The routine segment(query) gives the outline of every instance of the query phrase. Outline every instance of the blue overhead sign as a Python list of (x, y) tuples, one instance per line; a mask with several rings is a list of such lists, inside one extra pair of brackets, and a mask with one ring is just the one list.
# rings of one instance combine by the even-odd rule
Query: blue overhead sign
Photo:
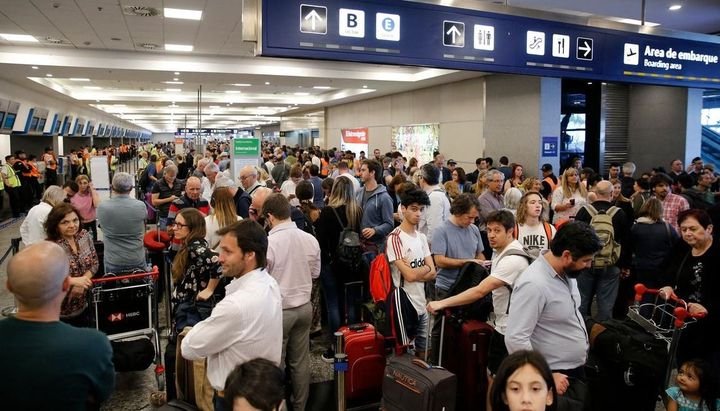
[(704, 88), (720, 88), (720, 40), (699, 41), (634, 33), (490, 12), (395, 0), (336, 0), (315, 1), (311, 4), (295, 0), (264, 0), (262, 54), (266, 56), (289, 57), (438, 67), (443, 68), (625, 82), (660, 84)]

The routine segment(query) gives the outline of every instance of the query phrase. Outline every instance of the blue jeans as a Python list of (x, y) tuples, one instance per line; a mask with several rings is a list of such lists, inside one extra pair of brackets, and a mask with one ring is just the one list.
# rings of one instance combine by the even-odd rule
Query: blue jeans
[(341, 324), (338, 289), (337, 280), (332, 272), (329, 264), (323, 264), (321, 267), (321, 271), (320, 278), (325, 300), (330, 331), (334, 332), (338, 330)]
[(617, 298), (619, 281), (620, 269), (616, 266), (609, 266), (604, 268), (591, 268), (583, 271), (577, 279), (578, 288), (581, 296), (580, 313), (585, 316), (589, 316), (593, 298), (597, 297), (597, 315), (593, 318), (597, 321), (605, 321), (612, 318), (613, 307)]
[(213, 401), (214, 411), (227, 411), (231, 410), (228, 408), (227, 404), (224, 398), (219, 397), (216, 391), (213, 395)]
[(164, 231), (168, 230), (167, 229), (168, 218), (166, 217), (158, 217), (158, 224), (159, 230)]
[(427, 312), (424, 312), (418, 316), (418, 332), (415, 338), (413, 343), (415, 351), (426, 351), (428, 344), (428, 337), (429, 315)]

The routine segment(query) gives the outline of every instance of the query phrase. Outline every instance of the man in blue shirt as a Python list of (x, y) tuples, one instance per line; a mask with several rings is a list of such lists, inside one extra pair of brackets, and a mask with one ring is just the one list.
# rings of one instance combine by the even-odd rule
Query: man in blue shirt
[(557, 232), (548, 251), (544, 253), (521, 274), (515, 283), (511, 299), (505, 338), (505, 343), (509, 354), (521, 350), (532, 350), (540, 352), (545, 358), (553, 372), (558, 396), (558, 411), (582, 410), (586, 395), (584, 365), (586, 361), (589, 341), (584, 319), (579, 309), (581, 301), (576, 279), (583, 270), (590, 267), (594, 256), (603, 246), (592, 228), (587, 223), (576, 221), (564, 224)]

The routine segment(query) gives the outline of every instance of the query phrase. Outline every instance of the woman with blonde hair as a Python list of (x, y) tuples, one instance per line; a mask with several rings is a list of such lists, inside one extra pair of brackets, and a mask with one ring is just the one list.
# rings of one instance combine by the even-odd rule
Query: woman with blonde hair
[(514, 233), (515, 238), (519, 240), (522, 245), (529, 250), (530, 254), (537, 258), (540, 255), (541, 251), (549, 249), (550, 242), (554, 236), (556, 231), (555, 227), (548, 223), (544, 216), (544, 209), (547, 208), (547, 202), (538, 191), (528, 191), (521, 198), (516, 214), (516, 227)]
[(524, 193), (532, 191), (541, 192), (542, 188), (542, 182), (538, 178), (534, 177), (527, 177), (518, 188)]
[[(345, 290), (345, 285), (351, 282), (362, 280), (364, 270), (360, 267), (348, 267), (337, 258), (337, 247), (340, 235), (346, 227), (360, 235), (360, 227), (363, 211), (356, 199), (352, 182), (348, 178), (340, 177), (335, 179), (327, 205), (321, 210), (320, 215), (316, 223), (316, 231), (321, 251), (321, 273), (320, 278), (328, 313), (328, 322), (331, 330), (337, 330), (341, 325), (346, 323), (353, 324), (360, 317), (355, 314), (355, 302), (362, 302), (362, 297), (354, 287), (350, 287)], [(330, 349), (322, 355), (324, 361), (333, 361), (334, 352)], [(350, 301), (344, 301), (346, 295)], [(362, 265), (362, 256), (359, 261)]]
[(446, 181), (443, 186), (446, 192), (451, 201), (452, 201), (458, 196), (461, 194), (460, 189), (456, 181)]
[(236, 208), (233, 195), (231, 193), (229, 188), (224, 187), (222, 188), (216, 188), (211, 195), (210, 204), (212, 208), (212, 214), (205, 217), (206, 230), (205, 239), (208, 244), (215, 250), (220, 240), (217, 231), (238, 221), (243, 219), (237, 215)]
[(174, 238), (181, 241), (181, 246), (172, 263), (172, 278), (175, 286), (172, 293), (172, 299), (175, 323), (175, 330), (179, 332), (186, 326), (192, 326), (208, 317), (212, 308), (211, 299), (220, 281), (222, 269), (218, 261), (218, 254), (211, 249), (205, 239), (206, 229), (204, 216), (200, 211), (194, 208), (185, 208), (180, 211), (174, 221)]
[(487, 188), (486, 178), (487, 174), (487, 170), (483, 170), (479, 172), (476, 184), (473, 186), (475, 194), (479, 196), (483, 194)]
[(78, 175), (75, 180), (80, 190), (74, 196), (70, 197), (70, 202), (76, 210), (81, 220), (81, 228), (89, 231), (92, 235), (94, 240), (98, 240), (97, 232), (96, 210), (101, 200), (99, 194), (94, 188), (88, 176), (84, 175)]
[(583, 184), (581, 184), (578, 171), (572, 167), (568, 167), (562, 175), (560, 185), (556, 188), (552, 195), (552, 199), (551, 206), (555, 213), (553, 219), (553, 223), (557, 224), (574, 218), (576, 214), (582, 206), (586, 204), (588, 195), (587, 190)]

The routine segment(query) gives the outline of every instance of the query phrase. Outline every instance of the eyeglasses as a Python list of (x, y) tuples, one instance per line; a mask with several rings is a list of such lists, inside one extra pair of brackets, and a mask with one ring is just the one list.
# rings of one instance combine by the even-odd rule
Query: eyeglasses
[(172, 225), (180, 228), (187, 227), (189, 227), (189, 225), (176, 222), (175, 223), (174, 221)]

